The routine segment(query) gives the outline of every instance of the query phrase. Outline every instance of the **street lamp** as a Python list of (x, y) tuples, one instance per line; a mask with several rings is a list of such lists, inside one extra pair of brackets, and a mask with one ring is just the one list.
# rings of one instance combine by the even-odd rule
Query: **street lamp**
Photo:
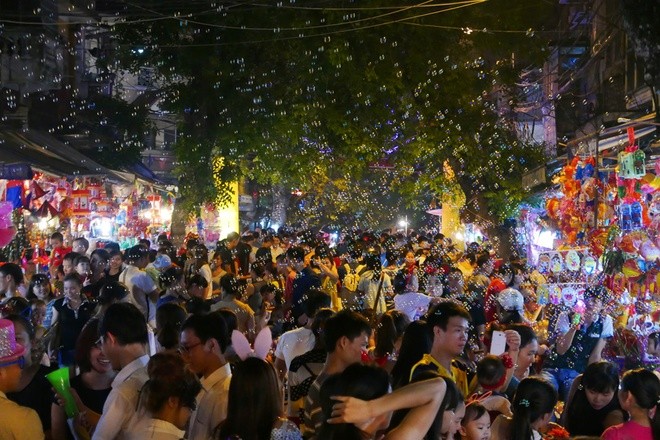
[(406, 214), (405, 218), (399, 221), (399, 226), (404, 228), (404, 233), (407, 238), (407, 235), (408, 219)]

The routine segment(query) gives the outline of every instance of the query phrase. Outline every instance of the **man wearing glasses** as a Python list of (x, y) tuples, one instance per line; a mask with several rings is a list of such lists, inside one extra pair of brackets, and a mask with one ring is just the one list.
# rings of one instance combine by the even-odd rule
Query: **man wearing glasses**
[(92, 440), (124, 439), (139, 420), (138, 403), (141, 388), (148, 379), (146, 366), (149, 360), (146, 350), (148, 339), (146, 322), (143, 313), (133, 305), (128, 303), (116, 303), (109, 306), (102, 318), (99, 325), (100, 338), (97, 342), (113, 367), (118, 373), (112, 383), (112, 389), (103, 407), (103, 412), (93, 435)]
[(21, 406), (9, 400), (5, 393), (18, 391), (22, 370), (25, 364), (24, 354), (25, 348), (16, 342), (14, 324), (11, 320), (0, 319), (0, 438), (4, 439), (8, 438), (43, 439), (44, 435), (41, 422), (36, 412), (29, 408)]
[(225, 321), (220, 312), (214, 312), (207, 315), (192, 315), (183, 323), (179, 351), (190, 370), (201, 376), (202, 389), (197, 396), (197, 408), (190, 417), (187, 440), (203, 440), (212, 438), (215, 428), (227, 417), (227, 408), (228, 394), (231, 377), (231, 369), (224, 356), (229, 344), (229, 335)]

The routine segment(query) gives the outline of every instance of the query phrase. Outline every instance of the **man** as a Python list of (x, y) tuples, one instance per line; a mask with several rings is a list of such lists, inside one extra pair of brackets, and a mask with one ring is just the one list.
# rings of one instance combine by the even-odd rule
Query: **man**
[(99, 324), (100, 343), (102, 351), (110, 362), (114, 370), (120, 371), (112, 382), (112, 389), (105, 402), (103, 412), (91, 439), (96, 440), (124, 439), (138, 421), (140, 417), (137, 407), (142, 387), (148, 379), (146, 366), (149, 360), (146, 350), (148, 339), (147, 326), (143, 314), (134, 305), (127, 303), (115, 303), (108, 307)]
[(297, 273), (296, 277), (293, 282), (291, 303), (293, 315), (296, 323), (303, 326), (310, 317), (304, 315), (304, 304), (307, 293), (314, 288), (320, 288), (320, 279), (309, 266), (305, 264), (305, 253), (303, 249), (299, 247), (293, 247), (286, 252), (288, 263)]
[(206, 315), (192, 315), (183, 323), (180, 341), (180, 351), (183, 358), (193, 372), (201, 376), (202, 389), (197, 397), (197, 408), (191, 415), (188, 431), (188, 440), (200, 440), (212, 438), (215, 428), (227, 417), (227, 404), (231, 373), (230, 366), (225, 357), (225, 353), (229, 344), (229, 335), (226, 323), (221, 314), (216, 312)]
[(280, 336), (275, 352), (275, 368), (280, 378), (283, 379), (288, 370), (293, 359), (311, 350), (315, 346), (316, 339), (311, 329), (313, 318), (319, 309), (330, 307), (331, 301), (331, 297), (327, 293), (313, 288), (308, 294), (308, 298), (304, 306), (306, 315), (310, 317), (305, 326), (286, 332)]
[(306, 438), (315, 438), (324, 421), (320, 398), (320, 388), (327, 378), (331, 375), (343, 372), (348, 366), (361, 361), (363, 353), (366, 353), (371, 331), (369, 323), (362, 315), (350, 310), (343, 310), (326, 320), (323, 335), (327, 353), (326, 362), (322, 370), (310, 387), (305, 403), (305, 412), (304, 417)]
[(23, 282), (23, 273), (20, 267), (13, 263), (6, 263), (0, 267), (0, 301), (5, 302), (6, 300), (15, 296), (19, 296), (18, 287)]
[(0, 439), (44, 439), (44, 434), (38, 414), (33, 409), (18, 405), (7, 398), (6, 393), (18, 391), (24, 362), (23, 356), (25, 351), (24, 347), (16, 342), (14, 324), (11, 320), (0, 319)]
[(223, 264), (226, 265), (225, 270), (231, 274), (238, 275), (239, 272), (237, 263), (234, 257), (235, 251), (240, 239), (240, 235), (236, 232), (230, 232), (224, 240), (219, 241), (216, 247), (216, 252), (219, 252), (222, 257)]
[(156, 285), (148, 274), (144, 270), (149, 262), (148, 253), (142, 246), (137, 245), (127, 250), (126, 255), (128, 265), (121, 273), (119, 277), (119, 281), (127, 286), (129, 293), (129, 301), (137, 307), (143, 314), (148, 323), (155, 327), (155, 316), (156, 302), (158, 298), (158, 290)]
[(468, 383), (466, 371), (452, 360), (461, 355), (467, 342), (470, 322), (470, 315), (465, 308), (452, 301), (444, 301), (431, 307), (426, 317), (426, 321), (433, 338), (430, 354), (425, 354), (422, 359), (411, 370), (411, 379), (423, 371), (435, 371), (444, 376), (449, 377), (455, 382), (465, 398), (468, 393)]
[(589, 286), (584, 293), (585, 310), (582, 314), (575, 312), (562, 312), (557, 319), (555, 330), (557, 338), (555, 346), (551, 353), (546, 357), (543, 365), (542, 376), (548, 380), (559, 393), (559, 398), (565, 401), (575, 377), (584, 372), (588, 365), (601, 360), (602, 351), (606, 344), (607, 339), (613, 337), (613, 321), (612, 317), (604, 313), (604, 305), (608, 303), (610, 298), (609, 293), (604, 286)]

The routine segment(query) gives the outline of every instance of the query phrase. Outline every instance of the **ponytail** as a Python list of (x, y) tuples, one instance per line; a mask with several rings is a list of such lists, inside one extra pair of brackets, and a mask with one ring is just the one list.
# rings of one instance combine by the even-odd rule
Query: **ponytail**
[(638, 406), (643, 409), (648, 410), (655, 409), (654, 417), (650, 419), (653, 440), (660, 440), (660, 408), (660, 380), (656, 374), (646, 369), (641, 368), (635, 370), (627, 371), (624, 375), (621, 381), (621, 390), (632, 394)]
[(548, 382), (540, 378), (534, 377), (528, 377), (521, 381), (516, 391), (512, 404), (513, 417), (511, 425), (511, 440), (530, 440), (533, 436), (532, 424), (546, 414), (551, 413), (557, 401), (557, 392)]

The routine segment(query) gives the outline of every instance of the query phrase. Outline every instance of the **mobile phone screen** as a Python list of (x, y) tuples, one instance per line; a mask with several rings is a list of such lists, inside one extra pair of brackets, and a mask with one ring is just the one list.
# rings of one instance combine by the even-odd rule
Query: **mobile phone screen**
[(492, 335), (490, 353), (491, 354), (498, 356), (505, 352), (506, 342), (506, 336), (504, 332), (500, 331), (494, 331)]

